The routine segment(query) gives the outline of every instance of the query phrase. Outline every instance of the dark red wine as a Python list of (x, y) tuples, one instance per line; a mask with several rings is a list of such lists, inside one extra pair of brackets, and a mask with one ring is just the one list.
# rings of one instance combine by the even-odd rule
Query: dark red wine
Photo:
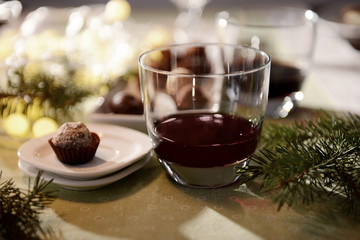
[(300, 91), (304, 80), (305, 76), (300, 69), (273, 61), (271, 65), (270, 81), (269, 92), (269, 98), (282, 97), (294, 92)]
[(155, 151), (159, 158), (168, 162), (184, 166), (191, 167), (207, 168), (232, 164), (245, 159), (255, 151), (261, 130), (260, 123), (257, 128), (248, 120), (227, 114), (215, 113), (197, 113), (193, 114), (181, 114), (169, 116), (158, 123), (156, 127), (156, 131), (159, 137), (159, 142), (155, 148)]

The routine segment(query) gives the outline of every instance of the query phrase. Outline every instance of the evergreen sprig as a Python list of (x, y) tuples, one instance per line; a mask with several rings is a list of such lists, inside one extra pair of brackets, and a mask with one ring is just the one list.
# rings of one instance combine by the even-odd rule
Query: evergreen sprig
[(21, 190), (15, 186), (16, 185), (12, 179), (5, 181), (0, 184), (0, 239), (29, 239), (33, 240), (42, 239), (48, 239), (53, 238), (54, 234), (51, 228), (45, 230), (41, 225), (39, 215), (43, 209), (51, 203), (55, 197), (52, 191), (45, 191), (45, 188), (52, 182), (41, 179), (41, 173), (40, 171), (35, 179), (32, 188), (29, 180), (29, 186), (27, 191)]
[(262, 191), (270, 192), (274, 202), (278, 203), (279, 210), (286, 204), (291, 206), (299, 199), (305, 204), (309, 204), (318, 198), (338, 197), (343, 202), (343, 207), (349, 210), (359, 209), (360, 201), (360, 116), (349, 114), (334, 114), (322, 111), (316, 117), (286, 125), (281, 125), (273, 123), (263, 129), (261, 148), (251, 158), (252, 164), (243, 169), (239, 169), (237, 173), (241, 174), (240, 183), (245, 183), (256, 179), (260, 179)]
[(27, 95), (33, 98), (37, 97), (44, 101), (44, 100), (48, 99), (50, 102), (52, 107), (56, 108), (67, 108), (79, 103), (89, 96), (95, 92), (94, 89), (82, 87), (75, 86), (73, 82), (74, 75), (74, 71), (70, 69), (65, 77), (59, 77), (47, 74), (40, 71), (33, 75), (32, 77), (28, 78), (24, 75), (23, 69), (19, 68), (14, 72), (13, 78), (17, 78), (16, 84), (13, 83), (13, 79), (9, 79), (9, 89), (12, 91), (22, 95)]

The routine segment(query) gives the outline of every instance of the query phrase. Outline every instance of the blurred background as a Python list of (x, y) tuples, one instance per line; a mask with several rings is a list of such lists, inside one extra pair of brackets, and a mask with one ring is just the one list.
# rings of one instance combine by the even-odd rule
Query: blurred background
[[(40, 136), (55, 130), (62, 122), (78, 120), (109, 122), (125, 125), (125, 120), (120, 115), (113, 114), (109, 97), (114, 95), (114, 91), (125, 88), (138, 96), (139, 90), (137, 71), (137, 58), (143, 51), (169, 43), (197, 41), (216, 42), (215, 18), (220, 11), (241, 9), (250, 6), (281, 6), (311, 9), (320, 14), (312, 68), (303, 86), (304, 96), (301, 104), (306, 107), (332, 109), (360, 113), (360, 95), (356, 89), (360, 89), (360, 55), (355, 44), (360, 42), (360, 9), (351, 19), (356, 22), (350, 24), (343, 22), (341, 18), (345, 4), (359, 4), (358, 0), (234, 0), (66, 0), (40, 0), (0, 1), (0, 134), (8, 135), (18, 138), (26, 138)], [(129, 122), (144, 125), (142, 118), (126, 118)]]
[[(239, 7), (243, 5), (259, 5), (264, 4), (271, 5), (275, 4), (285, 6), (295, 6), (312, 7), (325, 2), (329, 2), (329, 0), (270, 0), (257, 0), (253, 1), (243, 0), (211, 0), (207, 5), (206, 9), (226, 8)], [(62, 1), (46, 0), (40, 0), (34, 1), (28, 0), (24, 0), (20, 2), (22, 2), (25, 10), (29, 9), (33, 9), (40, 6), (48, 5), (60, 7), (71, 6), (79, 6), (85, 4), (107, 3), (107, 0), (78, 0), (70, 1), (66, 0)], [(129, 2), (134, 9), (156, 9), (154, 10), (163, 9), (175, 9), (173, 4), (169, 1), (163, 0), (129, 0)]]
[[(333, 2), (333, 0), (300, 0), (302, 1), (294, 0), (257, 0), (253, 1), (243, 0), (203, 0), (197, 2), (206, 2), (204, 9), (203, 16), (207, 17), (211, 17), (219, 10), (239, 8), (246, 6), (275, 6), (273, 5), (305, 8), (312, 9), (316, 8), (328, 2)], [(132, 8), (133, 16), (141, 15), (141, 13), (145, 11), (162, 12), (162, 14), (169, 15), (176, 14), (179, 8), (176, 7), (187, 1), (175, 0), (128, 0), (128, 1)], [(68, 7), (74, 7), (83, 5), (98, 4), (106, 4), (108, 0), (76, 0), (72, 1), (66, 0), (62, 1), (46, 0), (30, 1), (32, 0), (24, 0), (21, 1), (25, 13), (33, 10), (41, 6)]]

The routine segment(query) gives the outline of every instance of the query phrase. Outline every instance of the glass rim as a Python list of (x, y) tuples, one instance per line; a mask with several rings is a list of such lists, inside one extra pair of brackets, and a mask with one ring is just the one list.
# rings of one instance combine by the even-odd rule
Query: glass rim
[[(239, 45), (223, 43), (184, 43), (180, 44), (171, 44), (146, 51), (139, 55), (138, 62), (140, 68), (159, 74), (180, 77), (211, 77), (215, 78), (242, 75), (248, 74), (262, 70), (270, 66), (271, 62), (271, 58), (269, 54), (261, 50), (255, 48)], [(229, 73), (207, 73), (203, 74), (185, 73), (177, 73), (165, 70), (162, 70), (148, 66), (142, 61), (145, 56), (158, 51), (169, 50), (172, 48), (183, 47), (207, 47), (205, 46), (227, 47), (231, 47), (235, 49), (246, 49), (251, 50), (267, 58), (266, 62), (260, 66), (250, 70), (242, 71), (236, 71)]]
[[(260, 28), (268, 29), (277, 28), (290, 28), (299, 26), (303, 26), (307, 22), (311, 22), (309, 23), (317, 24), (319, 20), (318, 14), (314, 11), (310, 9), (302, 8), (291, 7), (281, 6), (275, 6), (266, 8), (257, 6), (258, 7), (245, 7), (244, 9), (234, 10), (226, 10), (216, 13), (216, 20), (218, 23), (220, 19), (226, 20), (228, 24), (235, 26), (243, 27)], [(280, 11), (288, 12), (289, 10), (293, 12), (299, 13), (303, 13), (304, 17), (303, 18), (304, 22), (300, 23), (292, 24), (288, 23), (284, 24), (271, 24), (273, 23), (260, 24), (242, 23), (233, 18), (232, 14), (236, 13), (236, 11), (241, 12), (247, 11), (260, 12), (270, 12), (275, 10)], [(225, 12), (229, 16), (223, 16)]]

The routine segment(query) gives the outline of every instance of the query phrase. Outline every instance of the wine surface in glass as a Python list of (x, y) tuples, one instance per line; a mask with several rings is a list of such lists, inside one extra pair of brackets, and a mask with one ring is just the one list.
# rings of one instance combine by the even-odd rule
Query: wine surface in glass
[(155, 147), (155, 151), (159, 158), (165, 161), (178, 165), (197, 168), (208, 168), (233, 164), (243, 160), (251, 155), (255, 151), (261, 131), (261, 127), (256, 127), (248, 120), (228, 114), (220, 113), (192, 113), (190, 114), (178, 114), (169, 116), (159, 122), (156, 126), (156, 130), (158, 137), (158, 143)]

